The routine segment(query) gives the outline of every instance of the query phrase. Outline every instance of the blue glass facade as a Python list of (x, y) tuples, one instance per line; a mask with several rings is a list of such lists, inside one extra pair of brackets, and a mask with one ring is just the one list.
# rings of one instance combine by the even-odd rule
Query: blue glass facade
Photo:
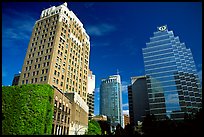
[(120, 75), (112, 75), (114, 76), (109, 76), (109, 78), (107, 79), (103, 79), (100, 86), (100, 114), (102, 115), (106, 115), (110, 121), (110, 122), (113, 127), (117, 126), (117, 124), (121, 124), (119, 125), (123, 126), (122, 107), (122, 101), (121, 84)]
[(180, 42), (179, 37), (175, 37), (172, 31), (168, 31), (167, 26), (162, 26), (157, 28), (157, 32), (154, 32), (154, 36), (150, 38), (150, 42), (146, 43), (146, 48), (142, 48), (145, 68), (145, 72), (147, 77), (147, 83), (150, 111), (153, 114), (158, 118), (164, 119), (167, 116), (174, 119), (184, 119), (184, 113), (190, 113), (198, 110), (201, 106), (201, 88), (199, 79), (197, 73), (191, 50), (186, 48), (185, 44)]

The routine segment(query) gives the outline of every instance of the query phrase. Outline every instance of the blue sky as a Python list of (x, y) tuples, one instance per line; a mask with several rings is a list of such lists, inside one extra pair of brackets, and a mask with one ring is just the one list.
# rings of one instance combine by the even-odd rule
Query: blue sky
[[(74, 12), (81, 21), (90, 37), (91, 41), (90, 68), (96, 76), (95, 110), (94, 114), (99, 114), (99, 90), (101, 78), (106, 78), (110, 75), (114, 75), (119, 69), (122, 81), (122, 87), (123, 107), (124, 113), (128, 113), (128, 102), (127, 87), (130, 83), (130, 77), (144, 75), (144, 66), (142, 52), (142, 48), (146, 47), (145, 43), (149, 42), (149, 38), (152, 37), (158, 26), (167, 25), (169, 30), (173, 30), (175, 35), (180, 37), (180, 42), (185, 42), (186, 46), (192, 50), (193, 55), (199, 76), (201, 79), (202, 71), (202, 2), (123, 2), (68, 2), (68, 8)], [(11, 85), (14, 74), (18, 73), (21, 70), (34, 23), (39, 19), (42, 10), (51, 6), (58, 6), (64, 2), (4, 2), (2, 5), (2, 85)]]

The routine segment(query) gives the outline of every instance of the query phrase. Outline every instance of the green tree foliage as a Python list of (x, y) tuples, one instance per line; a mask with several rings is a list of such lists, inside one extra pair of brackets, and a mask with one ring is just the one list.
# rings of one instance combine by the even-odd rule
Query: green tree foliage
[(88, 123), (88, 130), (86, 134), (89, 135), (101, 135), (102, 131), (101, 133), (101, 128), (99, 123), (98, 122), (94, 120), (90, 120)]
[(2, 118), (3, 116), (2, 123), (2, 134), (5, 135), (38, 135), (51, 134), (52, 127), (52, 123), (53, 107), (54, 109), (53, 102), (54, 92), (53, 88), (49, 85), (45, 84), (46, 85), (29, 84), (27, 85), (16, 86), (12, 86), (6, 87), (7, 86), (2, 87)]

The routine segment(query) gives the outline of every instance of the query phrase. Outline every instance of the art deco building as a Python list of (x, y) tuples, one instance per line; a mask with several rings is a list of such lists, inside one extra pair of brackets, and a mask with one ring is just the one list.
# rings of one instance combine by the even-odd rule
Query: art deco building
[(20, 76), (19, 85), (24, 84), (36, 83), (37, 84), (45, 84), (45, 83), (56, 86), (59, 89), (65, 92), (77, 92), (86, 103), (87, 99), (87, 84), (89, 65), (90, 41), (88, 36), (81, 22), (72, 11), (67, 8), (67, 2), (57, 7), (53, 6), (47, 9), (43, 10), (41, 14), (40, 19), (36, 21), (32, 31), (32, 36), (31, 36), (24, 62)]
[(150, 109), (150, 113), (154, 114), (158, 118), (163, 119), (167, 116), (173, 119), (178, 120), (184, 118), (184, 113), (189, 113), (196, 112), (201, 106), (201, 88), (195, 65), (191, 51), (189, 48), (186, 48), (185, 44), (180, 42), (179, 37), (174, 36), (173, 31), (169, 31), (166, 25), (165, 26), (157, 27), (157, 31), (155, 32), (153, 37), (150, 37), (150, 42), (146, 43), (147, 47), (142, 49), (143, 53), (145, 67), (145, 71), (147, 78), (147, 88), (149, 100)]
[[(87, 34), (83, 26), (83, 25), (73, 12), (67, 8), (67, 3), (65, 3), (56, 7), (54, 6), (51, 7), (42, 11), (40, 19), (35, 22), (30, 40), (22, 69), (19, 80), (19, 85), (26, 84), (48, 84), (52, 86), (56, 89), (55, 96), (55, 114), (53, 117), (53, 127), (52, 134), (58, 135), (71, 134), (84, 134), (88, 126), (88, 117), (87, 94), (89, 62), (90, 44), (89, 36)], [(65, 101), (66, 106), (68, 104), (69, 108), (72, 112), (66, 111), (68, 110), (63, 111), (64, 107), (63, 106)]]
[(102, 79), (102, 81), (100, 87), (100, 115), (104, 115), (107, 116), (109, 121), (110, 121), (111, 126), (111, 130), (112, 132), (119, 123), (122, 127), (123, 126), (123, 122), (122, 107), (122, 99), (121, 86), (121, 82), (120, 75), (112, 75), (114, 76), (110, 76), (106, 79)]
[(87, 104), (89, 108), (89, 119), (94, 116), (94, 95), (95, 91), (94, 93), (95, 89), (95, 75), (92, 74), (92, 71), (89, 70), (88, 73), (88, 89), (87, 100)]
[(149, 114), (149, 105), (148, 96), (147, 87), (146, 76), (137, 76), (135, 77), (131, 77), (131, 85), (128, 86), (128, 95), (129, 107), (130, 123), (134, 125), (135, 125), (139, 122), (137, 121), (143, 121), (143, 117), (148, 114)]

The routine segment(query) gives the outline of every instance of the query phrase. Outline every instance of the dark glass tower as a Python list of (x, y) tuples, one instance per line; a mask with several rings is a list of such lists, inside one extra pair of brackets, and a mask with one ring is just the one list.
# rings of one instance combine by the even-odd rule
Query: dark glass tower
[(142, 49), (143, 53), (145, 67), (145, 71), (147, 78), (147, 87), (149, 102), (150, 109), (150, 113), (154, 114), (157, 118), (161, 119), (165, 119), (167, 115), (171, 119), (179, 120), (184, 118), (184, 113), (190, 113), (195, 112), (202, 107), (201, 102), (201, 88), (199, 79), (197, 73), (191, 50), (186, 48), (185, 44), (180, 42), (179, 37), (174, 37), (173, 31), (168, 31), (166, 24), (165, 26), (157, 27), (157, 32), (154, 32), (154, 36), (150, 38), (150, 42), (146, 43), (147, 47)]

